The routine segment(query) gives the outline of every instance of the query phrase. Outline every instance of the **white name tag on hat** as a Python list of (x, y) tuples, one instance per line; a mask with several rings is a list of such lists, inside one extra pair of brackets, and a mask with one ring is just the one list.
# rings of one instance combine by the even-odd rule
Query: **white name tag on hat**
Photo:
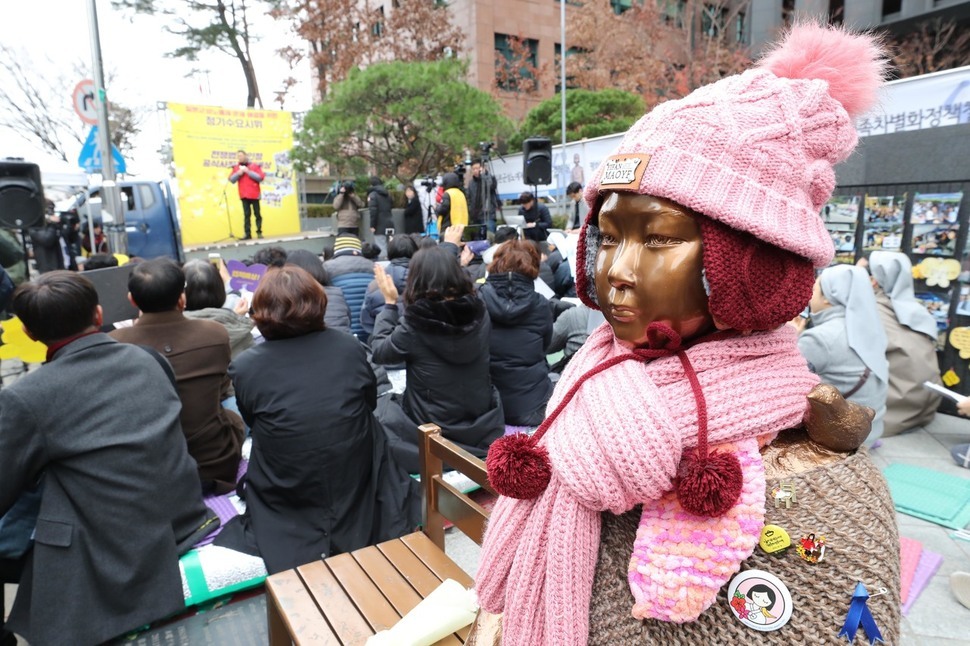
[(605, 161), (600, 180), (601, 188), (638, 190), (642, 176), (651, 158), (650, 154), (623, 154), (609, 157)]

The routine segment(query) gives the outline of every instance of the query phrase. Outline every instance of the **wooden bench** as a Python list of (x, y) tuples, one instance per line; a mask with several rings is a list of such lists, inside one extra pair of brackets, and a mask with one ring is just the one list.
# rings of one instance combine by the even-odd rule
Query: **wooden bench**
[[(494, 493), (488, 483), (484, 463), (443, 437), (438, 426), (430, 424), (420, 427), (420, 455), (423, 498), (423, 530), (397, 539), (307, 564), (269, 577), (266, 584), (269, 638), (270, 645), (307, 644), (359, 645), (376, 632), (390, 628), (448, 577), (469, 588), (474, 580), (444, 554), (444, 523), (447, 519), (477, 543), (481, 544), (487, 512), (470, 498), (443, 480), (443, 464), (448, 465), (464, 474), (490, 492)], [(452, 646), (463, 644), (470, 628), (466, 627), (437, 643)]]

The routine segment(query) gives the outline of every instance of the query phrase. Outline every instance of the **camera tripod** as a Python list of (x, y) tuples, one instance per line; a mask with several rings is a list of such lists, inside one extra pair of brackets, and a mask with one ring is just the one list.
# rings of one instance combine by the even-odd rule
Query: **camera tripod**
[[(494, 145), (490, 142), (481, 142), (481, 156), (476, 160), (481, 164), (482, 170), (480, 177), (483, 186), (481, 191), (483, 224), (485, 224), (491, 233), (494, 233), (497, 222), (497, 218), (493, 183), (495, 178), (491, 161), (491, 150)], [(504, 163), (504, 159), (496, 149), (496, 154)]]
[(234, 235), (231, 219), (230, 210), (228, 204), (228, 196), (227, 192), (229, 183), (228, 179), (223, 186), (222, 194), (223, 196), (223, 201), (228, 229), (229, 233), (228, 237), (221, 240), (218, 242), (225, 242), (231, 240), (236, 242), (240, 239)]

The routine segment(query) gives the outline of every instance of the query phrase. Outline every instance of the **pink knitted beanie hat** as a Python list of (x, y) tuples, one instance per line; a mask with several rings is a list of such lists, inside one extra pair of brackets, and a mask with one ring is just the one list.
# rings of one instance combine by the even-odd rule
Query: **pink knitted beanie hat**
[(585, 198), (592, 208), (579, 243), (578, 294), (590, 306), (597, 307), (592, 278), (599, 244), (598, 213), (602, 195), (608, 191), (628, 191), (668, 199), (699, 213), (705, 250), (705, 275), (709, 290), (711, 310), (717, 320), (737, 329), (769, 329), (793, 317), (808, 301), (814, 276), (812, 268), (828, 265), (835, 251), (819, 214), (835, 187), (834, 165), (848, 158), (858, 142), (853, 119), (873, 105), (886, 68), (886, 57), (876, 38), (816, 24), (797, 25), (752, 69), (701, 88), (682, 99), (663, 103), (641, 118), (627, 133), (614, 154), (603, 162), (586, 188)]

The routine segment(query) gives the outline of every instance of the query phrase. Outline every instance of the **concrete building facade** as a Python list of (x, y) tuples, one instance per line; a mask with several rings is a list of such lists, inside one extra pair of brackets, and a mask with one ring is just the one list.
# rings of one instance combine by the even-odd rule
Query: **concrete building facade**
[[(469, 82), (482, 90), (493, 91), (496, 81), (496, 55), (502, 55), (510, 37), (523, 39), (534, 52), (533, 66), (555, 66), (560, 43), (560, 5), (558, 0), (452, 0), (449, 5), (452, 20), (465, 34), (465, 54), (470, 59)], [(556, 89), (554, 82), (540, 82), (534, 94), (497, 88), (499, 96), (514, 117), (521, 117), (542, 100), (553, 95)]]
[[(497, 56), (501, 56), (507, 39), (511, 36), (525, 39), (534, 52), (534, 66), (548, 68), (557, 76), (555, 67), (561, 44), (559, 0), (451, 0), (447, 7), (452, 20), (465, 35), (464, 53), (470, 60), (470, 83), (488, 92), (495, 88)], [(794, 19), (802, 17), (820, 17), (857, 29), (885, 28), (896, 33), (905, 33), (923, 20), (939, 17), (952, 18), (961, 23), (970, 23), (970, 1), (962, 0), (741, 0), (745, 5), (739, 28), (755, 56)], [(519, 118), (544, 99), (553, 95), (557, 89), (555, 81), (544, 80), (533, 94), (498, 89), (498, 94), (513, 117)], [(611, 6), (618, 12), (638, 0), (611, 0)], [(710, 0), (712, 5), (728, 5), (724, 0)], [(567, 0), (567, 12), (573, 10), (571, 0)], [(679, 5), (668, 0), (667, 7)]]
[(841, 23), (854, 30), (885, 28), (897, 34), (911, 30), (921, 21), (938, 17), (946, 19), (951, 18), (962, 24), (970, 20), (970, 3), (965, 0), (751, 0), (750, 19), (750, 42), (755, 53), (759, 52), (767, 42), (771, 42), (784, 27), (797, 17), (824, 17), (832, 22)]
[[(469, 82), (484, 91), (495, 91), (513, 118), (521, 118), (541, 101), (554, 95), (557, 89), (557, 60), (561, 46), (560, 23), (560, 0), (448, 0), (447, 9), (451, 21), (466, 37), (459, 54), (470, 59)], [(695, 6), (696, 29), (705, 29), (703, 15), (706, 8), (715, 13), (732, 6), (732, 24), (721, 26), (738, 34), (755, 56), (795, 19), (808, 17), (821, 18), (858, 30), (884, 28), (898, 34), (912, 30), (923, 20), (936, 18), (953, 19), (970, 29), (970, 1), (964, 0), (642, 0), (663, 2), (668, 17), (673, 17), (690, 3)], [(521, 38), (532, 51), (531, 65), (549, 72), (540, 79), (534, 93), (496, 86), (497, 61), (509, 53), (509, 38)], [(396, 10), (394, 0), (387, 0), (377, 3), (368, 4), (382, 14)], [(610, 5), (617, 14), (640, 0), (610, 0)], [(582, 0), (565, 0), (567, 14)]]

